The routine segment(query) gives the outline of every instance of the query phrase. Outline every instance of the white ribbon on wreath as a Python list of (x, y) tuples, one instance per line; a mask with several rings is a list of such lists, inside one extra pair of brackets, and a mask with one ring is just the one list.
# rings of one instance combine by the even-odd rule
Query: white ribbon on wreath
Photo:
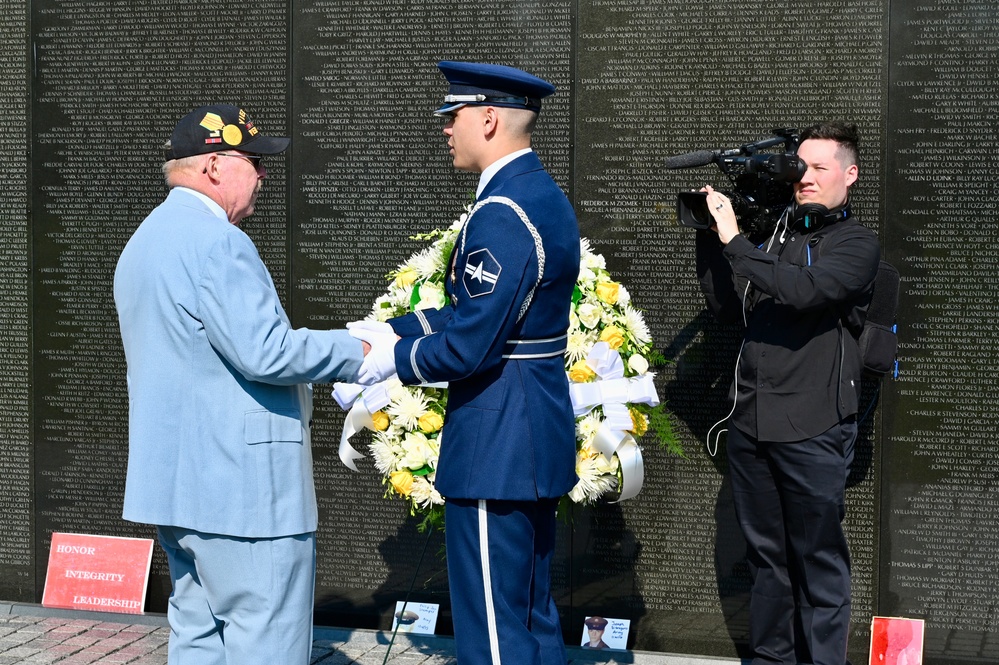
[[(353, 471), (359, 472), (354, 461), (365, 457), (363, 453), (358, 452), (350, 443), (350, 438), (363, 429), (375, 430), (373, 414), (390, 404), (389, 389), (394, 382), (398, 386), (398, 380), (394, 374), (390, 379), (368, 386), (351, 383), (335, 383), (333, 393), (334, 398), (343, 410), (348, 411), (344, 424), (338, 451), (341, 461)], [(421, 387), (447, 389), (448, 383), (441, 383), (420, 384)]]
[(343, 410), (348, 411), (344, 424), (339, 447), (339, 457), (346, 466), (355, 472), (359, 472), (354, 460), (364, 458), (364, 454), (359, 452), (350, 445), (350, 438), (363, 429), (375, 429), (372, 415), (390, 403), (387, 381), (369, 386), (350, 383), (334, 383), (333, 397)]
[(635, 428), (628, 407), (628, 403), (640, 403), (655, 407), (660, 403), (651, 372), (635, 377), (624, 377), (624, 364), (618, 351), (614, 350), (605, 342), (598, 342), (590, 349), (586, 362), (598, 376), (597, 380), (584, 383), (570, 382), (570, 396), (575, 417), (579, 418), (599, 406), (605, 416), (595, 436), (592, 447), (609, 461), (616, 453), (621, 465), (622, 486), (616, 503), (638, 496), (644, 482), (644, 465), (640, 449), (633, 435), (628, 431)]

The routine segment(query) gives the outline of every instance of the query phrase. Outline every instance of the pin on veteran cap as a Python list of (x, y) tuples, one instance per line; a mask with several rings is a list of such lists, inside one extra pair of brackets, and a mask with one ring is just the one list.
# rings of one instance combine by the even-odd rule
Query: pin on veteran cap
[(521, 70), (508, 66), (492, 64), (446, 61), (440, 61), (437, 66), (451, 85), (443, 105), (435, 111), (435, 115), (447, 115), (466, 105), (483, 106), (494, 106), (527, 109), (540, 113), (541, 99), (555, 93), (555, 86), (547, 81)]
[(211, 105), (199, 108), (184, 116), (178, 123), (171, 136), (170, 147), (166, 152), (166, 159), (169, 160), (231, 149), (235, 149), (251, 154), (268, 155), (277, 154), (285, 150), (291, 142), (289, 138), (264, 136), (244, 110), (232, 105)]

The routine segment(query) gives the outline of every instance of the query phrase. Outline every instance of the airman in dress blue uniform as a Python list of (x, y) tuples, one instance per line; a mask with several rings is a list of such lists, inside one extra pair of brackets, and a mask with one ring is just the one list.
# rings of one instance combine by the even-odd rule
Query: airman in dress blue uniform
[[(554, 85), (520, 70), (492, 64), (441, 62), (438, 66), (451, 85), (438, 114), (446, 119), (444, 131), (456, 168), (481, 173), (476, 203), (456, 242), (445, 286), (451, 304), (437, 311), (419, 311), (388, 322), (399, 339), (390, 358), (376, 340), (372, 342), (374, 359), (360, 373), (378, 381), (394, 370), (405, 384), (448, 381), (449, 401), (435, 487), (446, 497), (446, 545), (458, 661), (463, 665), (564, 665), (565, 653), (558, 613), (550, 591), (550, 568), (555, 548), (555, 505), (575, 484), (575, 429), (564, 364), (571, 296), (579, 273), (580, 239), (572, 206), (530, 147), (530, 137), (544, 97), (554, 93)], [(366, 339), (366, 330), (352, 328), (352, 334)]]

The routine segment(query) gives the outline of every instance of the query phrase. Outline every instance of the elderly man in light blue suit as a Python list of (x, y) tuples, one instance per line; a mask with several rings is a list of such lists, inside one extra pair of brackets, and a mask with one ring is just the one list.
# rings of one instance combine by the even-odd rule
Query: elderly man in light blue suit
[(219, 104), (197, 109), (179, 122), (168, 145), (164, 172), (171, 193), (137, 228), (119, 259), (114, 280), (114, 294), (127, 363), (129, 402), (129, 455), (123, 515), (126, 520), (157, 525), (159, 540), (167, 554), (173, 586), (168, 612), (171, 628), (169, 663), (183, 665), (308, 664), (311, 648), (317, 514), (310, 446), (311, 382), (354, 381), (367, 347), (343, 331), (318, 331), (291, 327), (270, 275), (251, 240), (237, 225), (251, 213), (263, 178), (262, 156), (281, 153), (290, 140), (264, 136), (242, 108)]

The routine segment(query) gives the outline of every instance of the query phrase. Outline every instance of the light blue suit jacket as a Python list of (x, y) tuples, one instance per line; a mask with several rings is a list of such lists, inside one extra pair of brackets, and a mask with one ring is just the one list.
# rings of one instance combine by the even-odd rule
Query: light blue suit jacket
[(129, 402), (129, 455), (123, 515), (126, 520), (246, 538), (264, 538), (312, 532), (318, 527), (309, 433), (312, 398), (311, 382), (353, 381), (362, 360), (361, 344), (345, 332), (293, 329), (283, 309), (271, 277), (247, 234), (214, 214), (207, 204), (188, 190), (175, 188), (135, 231), (119, 259), (114, 280), (114, 294), (127, 363)]

